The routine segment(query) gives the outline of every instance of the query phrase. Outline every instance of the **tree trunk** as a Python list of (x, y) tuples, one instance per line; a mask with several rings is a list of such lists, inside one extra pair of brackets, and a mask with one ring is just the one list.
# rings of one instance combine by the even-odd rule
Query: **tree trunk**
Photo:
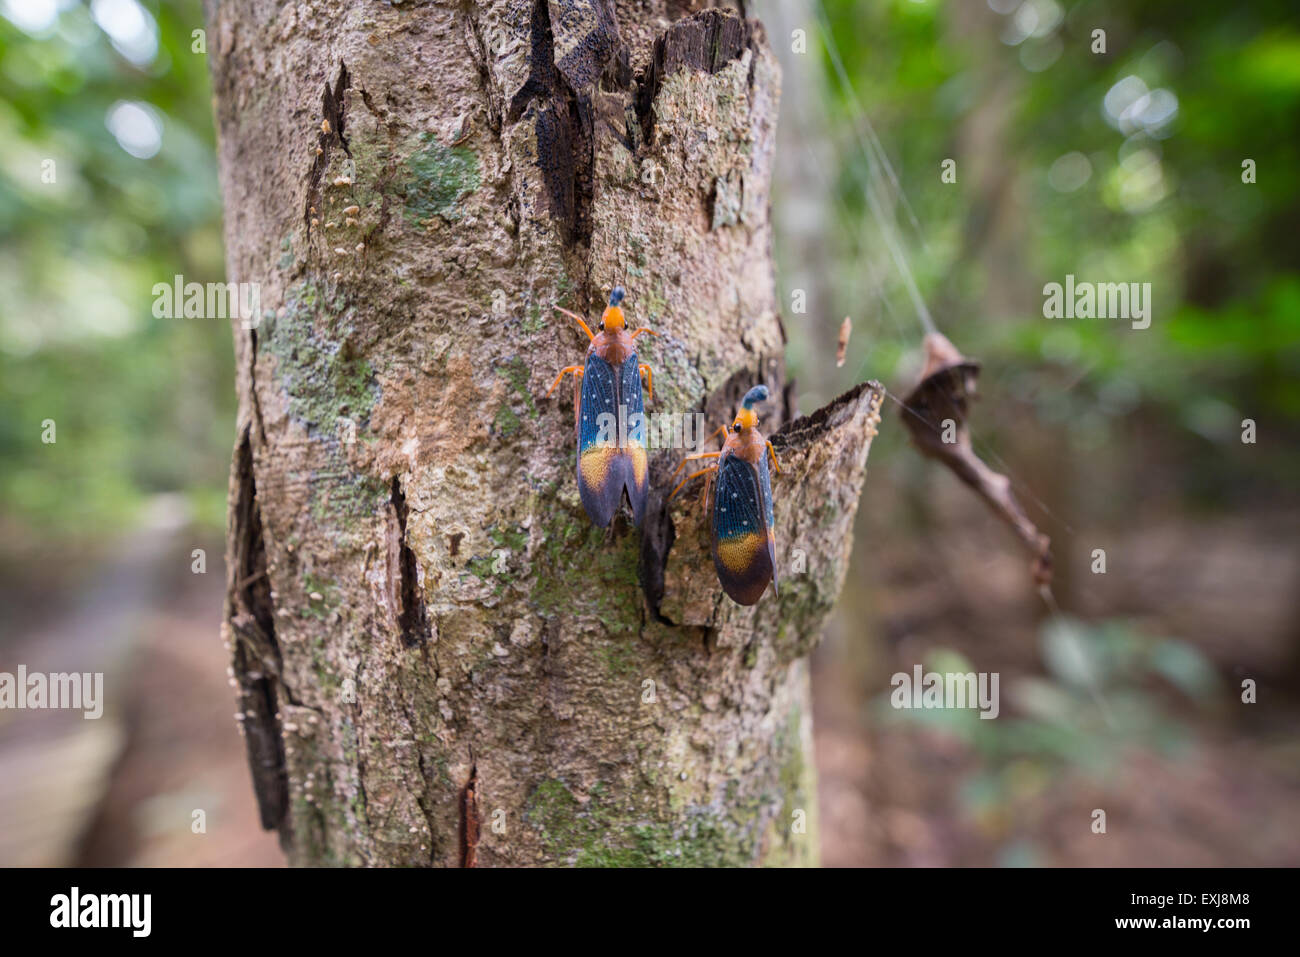
[(663, 333), (641, 350), (655, 371), (652, 411), (703, 411), (715, 428), (752, 383), (767, 382), (776, 398), (765, 431), (792, 419), (770, 255), (769, 190), (780, 78), (758, 23), (712, 10), (677, 20), (683, 4), (513, 0), (502, 2), (324, 4), (213, 0), (209, 10), (230, 280), (260, 283), (263, 316), (234, 326), (240, 411), (231, 487), (225, 634), (261, 815), (296, 864), (435, 865), (811, 863), (818, 857), (806, 657), (843, 581), (859, 494), (882, 393), (866, 384), (772, 437), (783, 466), (775, 482), (780, 592), (747, 609), (723, 597), (711, 565), (705, 517), (693, 493), (664, 508), (665, 484), (682, 451), (654, 452), (646, 528), (594, 528), (578, 502), (571, 389), (541, 397), (558, 368), (580, 360), (587, 340), (553, 305), (591, 314), (620, 282), (631, 322)]

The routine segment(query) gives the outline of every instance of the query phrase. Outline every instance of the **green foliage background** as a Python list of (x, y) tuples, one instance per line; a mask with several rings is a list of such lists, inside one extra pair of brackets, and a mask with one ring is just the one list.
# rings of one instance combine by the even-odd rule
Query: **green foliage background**
[[(192, 31), (203, 27), (200, 3), (188, 1), (147, 6), (158, 25), (158, 53), (143, 70), (119, 54), (83, 4), (65, 5), (54, 28), (32, 36), (0, 17), (0, 260), (0, 506), (11, 545), (48, 540), (91, 541), (130, 523), (145, 495), (168, 490), (192, 496), (206, 518), (220, 524), (233, 430), (233, 362), (229, 325), (220, 319), (157, 319), (152, 314), (152, 286), (178, 275), (199, 283), (224, 280), (208, 67), (205, 54), (192, 52)], [(147, 102), (162, 115), (162, 149), (149, 160), (125, 152), (106, 125), (108, 111), (119, 101)], [(55, 419), (57, 442), (41, 443), (42, 421)], [(54, 159), (55, 183), (42, 182), (42, 162)]]
[[(1138, 421), (1149, 426), (1171, 450), (1187, 503), (1224, 507), (1261, 497), (1293, 498), (1300, 403), (1300, 35), (1292, 3), (1267, 1), (1244, 4), (1028, 0), (975, 2), (813, 0), (809, 7), (809, 58), (820, 57), (817, 101), (831, 142), (827, 236), (833, 300), (792, 331), (795, 368), (824, 400), (866, 373), (903, 394), (922, 329), (892, 263), (884, 283), (888, 310), (863, 265), (889, 255), (864, 197), (864, 185), (882, 174), (858, 140), (868, 115), (922, 228), (914, 229), (903, 207), (896, 209), (897, 229), (918, 284), (941, 330), (985, 365), (979, 436), (997, 450), (1011, 441), (1001, 432), (1030, 423), (1069, 431), (1077, 448), (1102, 457), (1098, 472), (1124, 471)], [(1041, 287), (1070, 273), (1078, 280), (1152, 282), (1155, 319), (1145, 332), (1113, 320), (1046, 320)], [(1158, 136), (1125, 134), (1105, 120), (1106, 92), (1130, 75), (1177, 97), (1177, 114)], [(1086, 156), (1091, 174), (1080, 187), (1064, 192), (1050, 185), (1051, 165), (1068, 152)], [(830, 366), (835, 330), (844, 314), (855, 318), (853, 346), (843, 369)], [(1217, 453), (1240, 440), (1242, 418), (1255, 418), (1261, 439), (1247, 460)], [(828, 26), (852, 88), (845, 88), (820, 37)], [(983, 255), (998, 220), (1012, 219), (996, 252)], [(1015, 22), (1027, 9), (1038, 30), (1019, 43)], [(799, 249), (782, 240), (778, 201), (778, 262), (799, 258)], [(940, 182), (941, 162), (957, 159), (957, 184)], [(1256, 162), (1256, 183), (1242, 183), (1242, 162)], [(1106, 53), (1091, 51), (1096, 28), (1106, 30)], [(798, 57), (783, 56), (788, 70), (802, 70)], [(778, 273), (786, 304), (792, 284)]]

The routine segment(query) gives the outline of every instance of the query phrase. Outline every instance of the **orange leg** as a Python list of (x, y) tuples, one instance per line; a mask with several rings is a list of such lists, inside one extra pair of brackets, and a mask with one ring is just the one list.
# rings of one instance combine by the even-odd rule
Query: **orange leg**
[(766, 445), (767, 451), (769, 454), (776, 473), (780, 474), (780, 466), (775, 452), (771, 442), (767, 441)]
[(631, 333), (631, 339), (634, 340), (642, 334), (649, 334), (657, 337), (661, 334), (644, 326)]
[[(725, 436), (730, 434), (727, 427), (724, 423), (700, 444), (703, 445), (711, 442), (713, 438), (721, 434)], [(700, 456), (691, 455), (682, 461), (684, 462)], [(716, 452), (709, 455), (716, 457), (719, 453)], [(680, 470), (681, 465), (677, 466)], [(725, 437), (724, 442), (725, 445)]]
[(687, 462), (707, 458), (717, 459), (720, 456), (721, 452), (708, 452), (704, 453), (698, 453), (686, 456), (679, 464), (670, 478), (670, 482), (680, 472)]
[(717, 470), (715, 465), (709, 467), (693, 473), (684, 479), (673, 489), (668, 498), (669, 502), (676, 494), (686, 483), (695, 478)]
[(650, 399), (653, 399), (653, 387), (652, 372), (650, 366), (645, 363), (639, 363), (639, 369), (644, 376), (645, 376)]
[(581, 395), (582, 379), (584, 374), (583, 370), (574, 371), (574, 400), (573, 400), (575, 420), (575, 429), (580, 428), (581, 400)]
[(580, 379), (583, 373), (583, 366), (573, 365), (564, 368), (560, 371), (552, 385), (547, 391), (546, 396), (550, 396), (559, 385), (563, 378), (566, 374), (573, 373), (577, 379)]
[(582, 317), (559, 306), (553, 307), (558, 311), (575, 320), (581, 327), (588, 336), (590, 340), (594, 339), (594, 335)]

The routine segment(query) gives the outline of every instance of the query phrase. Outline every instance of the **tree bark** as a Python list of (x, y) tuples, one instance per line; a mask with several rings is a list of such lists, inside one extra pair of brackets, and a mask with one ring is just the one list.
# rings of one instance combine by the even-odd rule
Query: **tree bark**
[[(338, 4), (211, 0), (209, 16), (230, 280), (260, 283), (263, 317), (234, 325), (240, 410), (231, 486), (225, 635), (261, 815), (296, 864), (439, 865), (813, 863), (818, 855), (806, 657), (843, 582), (855, 512), (883, 392), (864, 384), (812, 416), (795, 421), (782, 359), (784, 335), (775, 300), (768, 199), (780, 77), (759, 25), (724, 11), (689, 12), (688, 4), (561, 0)], [(594, 528), (578, 501), (570, 389), (541, 398), (557, 368), (580, 360), (587, 340), (551, 307), (592, 314), (615, 283), (626, 286), (629, 321), (663, 333), (641, 350), (655, 371), (652, 411), (705, 411), (711, 429), (729, 417), (747, 387), (766, 381), (777, 400), (765, 421), (783, 465), (775, 484), (780, 592), (747, 609), (721, 595), (696, 494), (663, 503), (680, 450), (655, 451), (646, 528)]]

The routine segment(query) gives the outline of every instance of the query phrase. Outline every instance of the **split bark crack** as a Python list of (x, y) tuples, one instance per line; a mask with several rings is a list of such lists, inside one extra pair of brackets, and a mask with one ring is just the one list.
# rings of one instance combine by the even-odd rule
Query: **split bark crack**
[(325, 171), (330, 167), (330, 153), (337, 145), (350, 155), (349, 146), (344, 135), (345, 113), (344, 92), (352, 85), (346, 64), (340, 62), (338, 76), (332, 89), (328, 82), (324, 85), (321, 101), (322, 124), (317, 136), (317, 149), (308, 177), (308, 187), (303, 209), (303, 218), (309, 238), (311, 230), (311, 208), (321, 206), (321, 186)]

